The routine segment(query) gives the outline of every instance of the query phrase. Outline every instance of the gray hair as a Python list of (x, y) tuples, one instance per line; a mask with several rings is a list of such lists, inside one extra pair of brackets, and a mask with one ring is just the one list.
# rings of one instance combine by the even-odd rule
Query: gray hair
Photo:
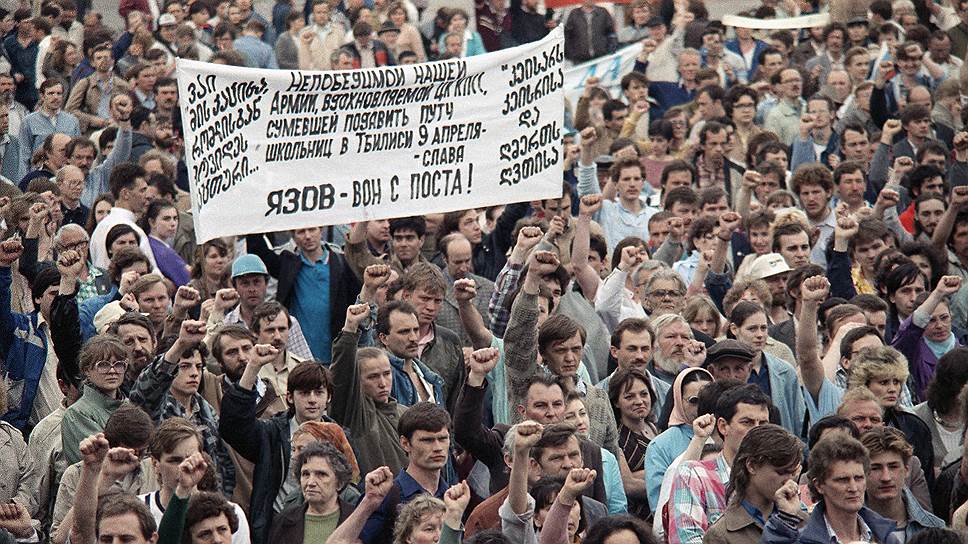
[(663, 268), (656, 271), (649, 280), (646, 286), (646, 291), (651, 292), (653, 286), (656, 282), (666, 280), (674, 282), (678, 291), (684, 295), (687, 290), (687, 286), (679, 273), (671, 269)]
[(656, 337), (660, 335), (662, 330), (673, 324), (680, 323), (686, 326), (689, 331), (689, 336), (694, 339), (694, 335), (689, 324), (680, 314), (668, 313), (654, 318), (650, 321), (655, 331)]
[(311, 459), (317, 457), (326, 459), (330, 465), (337, 481), (337, 491), (341, 490), (350, 480), (352, 476), (352, 468), (343, 453), (332, 444), (328, 442), (313, 442), (306, 446), (299, 454), (293, 464), (293, 475), (298, 482), (300, 480), (301, 470), (305, 463)]
[(83, 171), (79, 168), (75, 166), (68, 164), (58, 169), (55, 175), (55, 180), (58, 184), (62, 183), (67, 174), (72, 171), (76, 171), (83, 175)]
[(641, 277), (644, 273), (666, 269), (672, 270), (663, 262), (654, 259), (650, 259), (645, 261), (635, 268), (632, 274), (632, 280), (635, 285), (639, 285)]
[[(59, 250), (64, 247), (61, 242), (65, 234), (73, 232), (83, 235), (84, 241), (89, 241), (89, 236), (85, 229), (81, 226), (73, 223), (68, 223), (60, 227), (57, 231), (53, 239), (54, 247)], [(57, 174), (60, 175), (60, 170)]]

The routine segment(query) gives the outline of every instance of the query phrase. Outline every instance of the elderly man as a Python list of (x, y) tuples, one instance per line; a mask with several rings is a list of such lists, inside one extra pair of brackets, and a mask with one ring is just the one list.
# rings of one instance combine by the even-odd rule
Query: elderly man
[(63, 224), (85, 225), (89, 211), (88, 207), (79, 202), (85, 184), (85, 173), (79, 168), (72, 165), (66, 165), (57, 171), (55, 178), (60, 191), (60, 206), (63, 217)]
[(696, 339), (687, 321), (678, 314), (667, 313), (653, 319), (651, 323), (655, 330), (655, 348), (652, 354), (652, 360), (648, 363), (647, 368), (651, 375), (671, 387), (680, 370), (687, 366), (692, 367), (701, 365), (706, 355), (706, 344)]

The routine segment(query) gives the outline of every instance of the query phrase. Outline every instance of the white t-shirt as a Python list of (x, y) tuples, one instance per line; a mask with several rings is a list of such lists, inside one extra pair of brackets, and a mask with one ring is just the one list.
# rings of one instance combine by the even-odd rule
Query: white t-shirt
[[(239, 505), (233, 502), (229, 501), (233, 508), (238, 519), (238, 528), (232, 536), (232, 544), (250, 544), (250, 535), (248, 522), (245, 514)], [(164, 506), (160, 504), (160, 491), (156, 491), (145, 494), (139, 495), (139, 499), (145, 502), (148, 506), (157, 524), (160, 524), (164, 513)]]

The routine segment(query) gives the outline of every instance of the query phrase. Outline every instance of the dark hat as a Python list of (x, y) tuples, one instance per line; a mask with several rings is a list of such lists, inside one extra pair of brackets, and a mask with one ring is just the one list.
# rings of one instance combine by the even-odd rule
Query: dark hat
[(662, 25), (667, 25), (664, 19), (658, 16), (652, 16), (646, 23), (645, 27), (654, 27)]
[(383, 22), (380, 28), (377, 33), (379, 35), (390, 32), (400, 32), (399, 28), (395, 26), (393, 22), (389, 20)]
[(863, 25), (865, 26), (869, 25), (869, 20), (865, 17), (859, 16), (855, 16), (857, 17), (853, 17), (847, 21), (847, 26)]
[(735, 359), (743, 361), (752, 361), (755, 355), (752, 349), (746, 344), (734, 339), (725, 339), (717, 342), (707, 350), (706, 358), (703, 364), (703, 368), (708, 368), (708, 366), (727, 359)]

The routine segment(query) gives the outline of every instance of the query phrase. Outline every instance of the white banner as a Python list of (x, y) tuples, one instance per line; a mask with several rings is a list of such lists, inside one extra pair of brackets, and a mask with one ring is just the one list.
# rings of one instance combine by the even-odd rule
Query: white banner
[(750, 29), (771, 30), (798, 29), (827, 26), (831, 21), (829, 12), (821, 14), (814, 14), (783, 18), (771, 19), (758, 19), (733, 15), (724, 15), (722, 18), (722, 25)]
[(571, 67), (565, 71), (564, 77), (565, 85), (565, 95), (574, 109), (585, 88), (586, 80), (590, 77), (599, 77), (598, 85), (608, 91), (611, 97), (617, 98), (622, 96), (620, 82), (623, 76), (631, 72), (634, 66), (636, 58), (641, 51), (642, 43), (636, 43), (620, 50), (613, 54), (596, 59)]
[(200, 243), (216, 237), (442, 212), (560, 196), (562, 179), (563, 91), (564, 37), (559, 27), (542, 41), (467, 59), (362, 70), (318, 72), (251, 69), (180, 60), (176, 65), (196, 236)]

